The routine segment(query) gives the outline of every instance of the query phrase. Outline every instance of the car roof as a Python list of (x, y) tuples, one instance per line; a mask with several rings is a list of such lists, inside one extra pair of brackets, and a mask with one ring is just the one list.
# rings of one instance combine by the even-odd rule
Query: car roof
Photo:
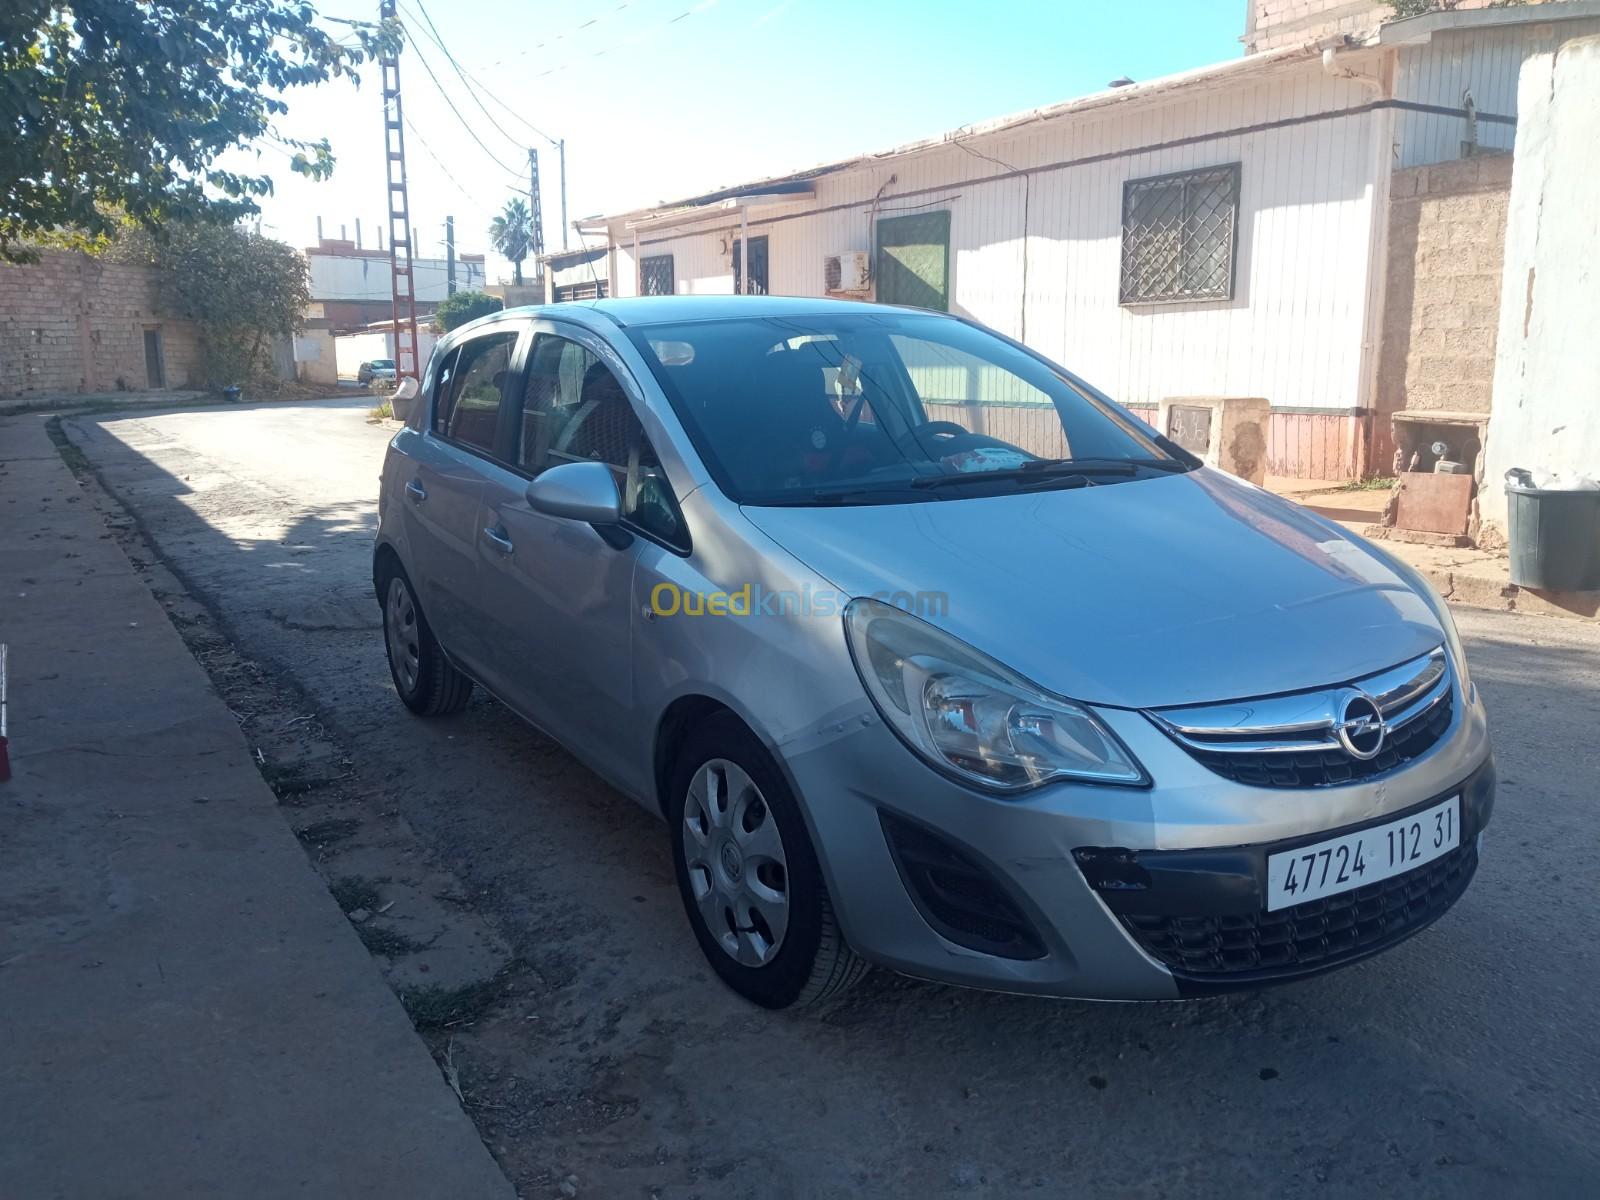
[(748, 317), (787, 317), (850, 313), (882, 313), (886, 310), (943, 316), (930, 310), (903, 308), (869, 302), (805, 297), (738, 295), (672, 295), (577, 301), (507, 309), (470, 323), (473, 328), (516, 317), (539, 317), (563, 319), (595, 328), (610, 324), (624, 327)]
[(515, 307), (490, 314), (450, 330), (437, 345), (446, 351), (464, 337), (506, 321), (534, 318), (564, 320), (604, 334), (608, 328), (644, 327), (661, 324), (724, 320), (741, 317), (812, 317), (825, 315), (902, 313), (950, 319), (946, 314), (932, 310), (859, 301), (821, 298), (720, 294), (612, 298)]

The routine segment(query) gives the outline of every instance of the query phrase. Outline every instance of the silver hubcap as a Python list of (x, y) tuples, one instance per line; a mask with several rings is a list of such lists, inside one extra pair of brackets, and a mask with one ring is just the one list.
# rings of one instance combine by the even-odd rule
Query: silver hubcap
[(682, 845), (695, 902), (708, 931), (726, 953), (744, 966), (759, 967), (769, 962), (782, 946), (789, 918), (788, 872), (783, 844), (775, 819), (756, 785), (737, 764), (715, 758), (704, 764), (692, 779), (685, 802)]
[(391, 662), (405, 692), (409, 694), (415, 690), (420, 670), (419, 634), (416, 611), (408, 589), (402, 580), (397, 577), (391, 580), (385, 610), (385, 628), (387, 648)]

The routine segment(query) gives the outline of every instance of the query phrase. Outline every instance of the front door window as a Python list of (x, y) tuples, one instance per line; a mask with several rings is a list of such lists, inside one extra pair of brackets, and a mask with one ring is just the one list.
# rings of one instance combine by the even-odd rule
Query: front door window
[(625, 522), (673, 546), (683, 541), (677, 508), (650, 443), (619, 379), (599, 357), (579, 342), (543, 332), (536, 337), (530, 359), (521, 426), (519, 466), (531, 476), (564, 462), (602, 461), (616, 474)]

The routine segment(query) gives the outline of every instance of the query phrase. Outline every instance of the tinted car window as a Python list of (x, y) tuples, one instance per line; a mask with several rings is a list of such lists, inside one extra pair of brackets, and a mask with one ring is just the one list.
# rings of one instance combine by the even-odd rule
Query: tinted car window
[(519, 466), (532, 475), (564, 462), (601, 461), (612, 467), (616, 474), (625, 518), (643, 530), (676, 545), (683, 539), (677, 509), (655, 454), (618, 378), (600, 358), (580, 343), (545, 332), (535, 338), (525, 387), (519, 447)]
[(994, 481), (974, 480), (988, 491), (1031, 486), (1044, 476), (1020, 474), (1063, 458), (1127, 460), (1126, 480), (1177, 464), (1140, 426), (1087, 388), (1017, 347), (977, 327), (943, 317), (890, 312), (734, 319), (632, 328), (631, 333), (723, 492), (742, 504), (885, 502), (926, 497), (929, 477), (994, 473)]
[(439, 358), (433, 382), (433, 394), (435, 398), (432, 420), (432, 430), (441, 436), (446, 433), (450, 412), (451, 385), (454, 375), (454, 369), (459, 356), (459, 349), (453, 348)]
[(512, 331), (483, 336), (467, 342), (459, 349), (447, 375), (442, 374), (439, 386), (443, 402), (444, 433), (449, 439), (489, 452), (494, 450), (503, 389), (518, 334)]

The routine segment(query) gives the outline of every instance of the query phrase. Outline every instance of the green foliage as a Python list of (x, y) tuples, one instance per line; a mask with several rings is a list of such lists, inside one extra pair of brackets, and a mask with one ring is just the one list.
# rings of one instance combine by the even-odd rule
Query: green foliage
[(213, 386), (273, 383), (269, 355), (272, 338), (302, 329), (310, 297), (306, 260), (290, 246), (239, 226), (195, 223), (163, 228), (157, 236), (136, 228), (126, 229), (108, 256), (121, 260), (147, 263), (162, 270), (160, 298), (164, 311), (177, 318), (194, 321), (200, 327), (206, 382)]
[[(1459, 0), (1385, 0), (1397, 19), (1427, 14), (1431, 12), (1452, 10), (1458, 7)], [(1530, 0), (1492, 0), (1486, 7), (1507, 7), (1525, 5)]]
[(513, 263), (515, 284), (521, 286), (523, 282), (522, 262), (533, 250), (533, 226), (531, 213), (527, 202), (515, 195), (505, 206), (502, 212), (493, 219), (488, 231), (491, 246), (504, 257)]
[(434, 317), (434, 323), (441, 332), (446, 332), (471, 321), (503, 309), (503, 301), (480, 291), (463, 291), (449, 297), (438, 305)]
[(216, 164), (226, 150), (266, 142), (303, 174), (324, 179), (334, 164), (327, 140), (293, 141), (274, 134), (272, 120), (288, 110), (281, 93), (344, 76), (355, 77), (354, 66), (400, 45), (399, 23), (352, 23), (344, 42), (314, 24), (317, 10), (302, 0), (166, 0), (158, 4), (117, 0), (9, 0), (0, 7), (0, 260), (28, 260), (37, 244), (103, 249), (121, 213), (144, 227), (203, 219), (225, 224), (258, 210), (254, 198), (271, 193), (271, 177), (226, 170)]

